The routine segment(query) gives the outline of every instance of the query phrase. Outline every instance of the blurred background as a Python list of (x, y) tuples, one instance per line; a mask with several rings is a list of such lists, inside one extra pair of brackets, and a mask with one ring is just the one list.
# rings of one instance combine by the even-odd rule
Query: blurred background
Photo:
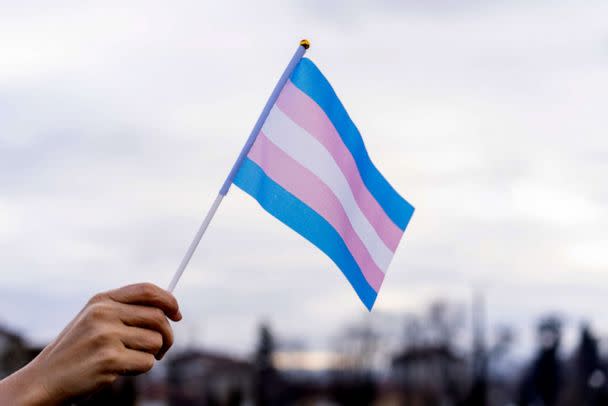
[(312, 40), (308, 55), (326, 75), (362, 133), (372, 159), (390, 182), (417, 209), (385, 280), (373, 312), (368, 313), (336, 266), (317, 249), (273, 218), (235, 187), (224, 201), (176, 291), (185, 320), (175, 325), (176, 344), (165, 360), (143, 377), (125, 380), (81, 404), (198, 405), (281, 404), (492, 405), (608, 405), (607, 367), (608, 205), (608, 114), (608, 3), (601, 1), (380, 1), (134, 2), (0, 1), (0, 338), (0, 379), (27, 361), (55, 336), (94, 293), (143, 280), (166, 286), (270, 93), (301, 38)]

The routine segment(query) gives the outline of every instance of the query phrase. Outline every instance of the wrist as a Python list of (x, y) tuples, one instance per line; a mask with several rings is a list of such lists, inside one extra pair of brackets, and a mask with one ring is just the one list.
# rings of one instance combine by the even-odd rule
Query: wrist
[(45, 406), (58, 405), (62, 402), (58, 399), (53, 398), (44, 384), (44, 376), (37, 371), (37, 367), (34, 361), (6, 378), (0, 382), (0, 404), (20, 406)]

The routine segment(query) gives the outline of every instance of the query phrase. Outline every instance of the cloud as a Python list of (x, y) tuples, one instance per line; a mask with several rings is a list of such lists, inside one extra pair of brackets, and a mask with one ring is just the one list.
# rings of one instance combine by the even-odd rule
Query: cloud
[[(608, 84), (604, 3), (534, 2), (501, 4), (387, 1), (378, 3), (272, 2), (234, 4), (185, 2), (170, 7), (159, 3), (67, 4), (5, 7), (0, 18), (3, 61), (0, 67), (0, 265), (3, 270), (0, 292), (19, 291), (5, 300), (20, 311), (1, 311), (0, 317), (40, 341), (48, 340), (93, 292), (142, 279), (165, 286), (300, 37), (311, 37), (310, 55), (326, 74), (362, 132), (372, 158), (394, 186), (418, 208), (393, 263), (377, 303), (378, 310), (409, 310), (438, 295), (467, 301), (474, 286), (487, 290), (491, 314), (528, 329), (537, 314), (551, 308), (590, 317), (605, 329), (608, 319), (596, 309), (601, 273), (603, 232), (608, 224), (605, 155), (608, 151), (604, 107)], [(199, 325), (204, 343), (247, 352), (257, 320), (264, 316), (282, 332), (320, 343), (345, 321), (365, 311), (331, 260), (271, 217), (238, 190), (232, 190), (220, 209), (176, 292), (190, 318), (177, 337), (188, 337), (190, 327)], [(38, 324), (41, 312), (54, 307), (58, 317)], [(527, 299), (515, 301), (514, 292)]]

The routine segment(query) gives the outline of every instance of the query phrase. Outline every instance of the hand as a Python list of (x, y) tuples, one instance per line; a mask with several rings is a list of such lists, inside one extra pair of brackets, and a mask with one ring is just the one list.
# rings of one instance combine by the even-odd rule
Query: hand
[(155, 359), (160, 360), (173, 343), (173, 334), (167, 318), (178, 322), (182, 317), (175, 298), (168, 292), (152, 284), (135, 284), (94, 296), (53, 342), (49, 345), (26, 367), (0, 382), (0, 404), (29, 405), (58, 405), (70, 399), (91, 393), (112, 382), (122, 375), (129, 375), (147, 372), (153, 367)]

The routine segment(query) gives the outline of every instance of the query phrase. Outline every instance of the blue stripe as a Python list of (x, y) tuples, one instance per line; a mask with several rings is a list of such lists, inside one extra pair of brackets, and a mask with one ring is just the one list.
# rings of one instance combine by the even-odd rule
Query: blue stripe
[(314, 100), (324, 111), (340, 135), (344, 143), (353, 156), (365, 185), (389, 217), (401, 230), (405, 230), (413, 213), (414, 209), (407, 201), (400, 196), (381, 174), (371, 161), (365, 147), (361, 136), (330, 84), (313, 62), (307, 58), (303, 58), (294, 71), (291, 77), (292, 83)]
[(234, 180), (234, 184), (257, 200), (262, 207), (272, 215), (305, 238), (330, 257), (341, 270), (355, 290), (357, 294), (366, 307), (371, 310), (376, 298), (377, 294), (366, 280), (343, 240), (334, 228), (316, 212), (283, 188), (266, 175), (262, 168), (247, 157), (243, 162)]

